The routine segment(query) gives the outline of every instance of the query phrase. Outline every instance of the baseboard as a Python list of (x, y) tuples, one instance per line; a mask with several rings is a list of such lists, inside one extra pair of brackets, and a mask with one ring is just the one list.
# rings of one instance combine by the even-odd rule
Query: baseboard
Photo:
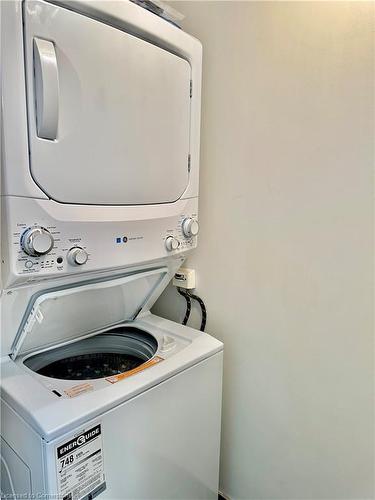
[(231, 500), (230, 497), (221, 491), (219, 491), (218, 496), (218, 500)]

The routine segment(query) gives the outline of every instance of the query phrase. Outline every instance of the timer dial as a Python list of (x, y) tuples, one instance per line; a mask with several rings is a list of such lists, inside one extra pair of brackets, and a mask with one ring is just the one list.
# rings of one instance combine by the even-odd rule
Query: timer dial
[(182, 231), (185, 237), (188, 238), (192, 237), (197, 235), (199, 231), (199, 226), (198, 221), (192, 218), (187, 218), (183, 220), (182, 225)]
[(165, 241), (165, 245), (167, 250), (170, 251), (177, 250), (179, 246), (180, 243), (179, 242), (176, 238), (172, 236), (168, 236)]
[(88, 255), (86, 251), (83, 248), (79, 247), (73, 247), (68, 251), (67, 258), (68, 262), (73, 265), (77, 266), (82, 265), (86, 263), (88, 259)]
[(35, 226), (26, 230), (23, 234), (21, 238), (21, 247), (25, 253), (31, 256), (39, 256), (44, 255), (48, 253), (52, 250), (54, 244), (54, 240), (52, 235), (48, 230), (44, 228), (39, 226)]

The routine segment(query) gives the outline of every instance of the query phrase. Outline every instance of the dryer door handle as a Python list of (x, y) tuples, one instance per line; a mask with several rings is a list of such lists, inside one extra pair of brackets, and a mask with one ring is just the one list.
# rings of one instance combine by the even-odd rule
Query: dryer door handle
[(51, 41), (35, 38), (33, 47), (34, 59), (34, 77), (35, 89), (36, 117), (37, 135), (42, 138), (51, 140), (55, 140), (57, 136), (57, 132), (59, 111), (59, 92), (58, 71), (55, 47)]

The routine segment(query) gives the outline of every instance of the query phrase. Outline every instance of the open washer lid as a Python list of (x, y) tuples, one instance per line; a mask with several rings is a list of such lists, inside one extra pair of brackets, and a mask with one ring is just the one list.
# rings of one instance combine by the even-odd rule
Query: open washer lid
[(27, 353), (39, 348), (45, 348), (57, 345), (126, 321), (135, 319), (141, 311), (148, 310), (169, 282), (170, 278), (167, 267), (163, 267), (142, 272), (103, 279), (99, 281), (87, 282), (64, 287), (46, 290), (35, 295), (31, 298), (20, 325), (11, 349), (11, 356), (14, 360), (19, 355)]

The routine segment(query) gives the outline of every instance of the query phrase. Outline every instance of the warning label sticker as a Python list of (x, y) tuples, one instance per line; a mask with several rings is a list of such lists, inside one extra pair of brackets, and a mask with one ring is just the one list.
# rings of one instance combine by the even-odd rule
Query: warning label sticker
[(56, 458), (57, 480), (59, 497), (63, 500), (91, 500), (106, 489), (104, 470), (101, 427), (100, 423), (84, 431), (56, 447)]
[(119, 381), (129, 377), (146, 369), (164, 360), (164, 358), (157, 356), (155, 356), (155, 357), (144, 363), (135, 368), (119, 374), (107, 377), (106, 378), (107, 381), (113, 384), (118, 382)]

